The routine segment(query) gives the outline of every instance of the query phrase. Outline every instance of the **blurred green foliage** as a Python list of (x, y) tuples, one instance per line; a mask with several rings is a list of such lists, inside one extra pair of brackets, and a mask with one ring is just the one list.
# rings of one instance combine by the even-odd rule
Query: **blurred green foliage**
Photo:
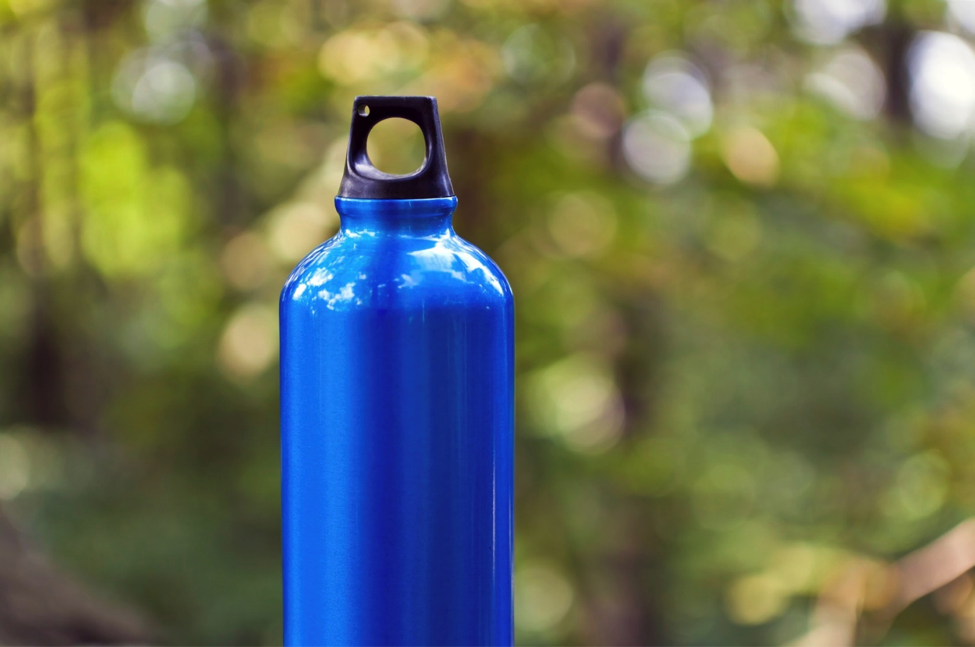
[[(510, 279), (518, 302), (517, 639), (526, 644), (726, 644), (816, 643), (954, 644), (975, 641), (975, 598), (964, 552), (967, 525), (934, 546), (920, 572), (898, 558), (933, 541), (975, 514), (975, 189), (967, 152), (975, 108), (975, 58), (964, 36), (975, 20), (960, 2), (853, 0), (264, 0), (0, 0), (0, 501), (56, 562), (98, 592), (142, 613), (168, 643), (249, 644), (280, 641), (276, 299), (289, 269), (339, 224), (331, 202), (341, 176), (351, 101), (356, 94), (435, 94), (439, 99), (459, 209), (457, 231), (495, 257)], [(393, 125), (369, 149), (379, 166), (404, 171), (419, 162), (417, 134)]]

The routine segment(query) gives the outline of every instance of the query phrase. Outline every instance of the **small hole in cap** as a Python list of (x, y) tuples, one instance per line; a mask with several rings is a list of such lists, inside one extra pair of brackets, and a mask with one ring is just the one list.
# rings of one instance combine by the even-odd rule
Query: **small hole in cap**
[(357, 108), (357, 111), (359, 115), (364, 117), (369, 115), (370, 111), (369, 106), (367, 105), (362, 105)]

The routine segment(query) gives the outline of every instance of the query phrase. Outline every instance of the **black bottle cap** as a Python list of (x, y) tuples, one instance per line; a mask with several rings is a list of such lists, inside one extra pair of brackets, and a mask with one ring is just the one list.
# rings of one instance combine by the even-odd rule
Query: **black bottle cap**
[[(421, 96), (358, 96), (354, 102), (346, 166), (338, 197), (369, 199), (417, 199), (450, 197), (454, 195), (448, 172), (436, 98)], [(425, 139), (425, 157), (420, 169), (406, 175), (388, 174), (377, 169), (368, 157), (366, 145), (370, 132), (379, 122), (391, 118), (403, 118), (418, 125)]]

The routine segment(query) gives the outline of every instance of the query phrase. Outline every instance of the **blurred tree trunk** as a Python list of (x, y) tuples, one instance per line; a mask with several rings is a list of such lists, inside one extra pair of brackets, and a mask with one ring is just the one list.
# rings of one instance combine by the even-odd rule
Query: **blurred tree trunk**
[[(665, 645), (665, 630), (655, 595), (654, 581), (662, 569), (660, 552), (654, 530), (654, 510), (648, 507), (645, 500), (632, 498), (617, 492), (608, 518), (615, 531), (607, 537), (594, 573), (590, 573), (586, 604), (587, 626), (584, 633), (587, 642), (611, 645)], [(627, 421), (623, 432), (624, 442), (631, 442), (652, 427), (659, 384), (657, 372), (663, 351), (665, 331), (661, 322), (655, 295), (647, 291), (624, 290), (619, 296), (618, 307), (625, 324), (628, 342), (624, 353), (617, 360), (616, 372)]]
[(891, 16), (883, 24), (863, 29), (860, 39), (866, 47), (874, 56), (883, 69), (887, 86), (887, 93), (884, 108), (886, 114), (893, 123), (907, 125), (911, 124), (909, 52), (917, 33), (916, 28), (908, 22), (896, 16)]
[(21, 262), (31, 275), (33, 300), (31, 316), (31, 337), (25, 350), (25, 391), (23, 395), (27, 418), (44, 427), (61, 427), (68, 421), (64, 403), (64, 365), (61, 345), (49, 305), (50, 288), (47, 276), (47, 260), (43, 245), (44, 234), (43, 205), (41, 196), (42, 168), (41, 146), (36, 123), (37, 94), (35, 64), (36, 36), (29, 32), (20, 38), (19, 106), (27, 137), (27, 166), (29, 173), (24, 188), (23, 219), (20, 223), (19, 244), (22, 249)]

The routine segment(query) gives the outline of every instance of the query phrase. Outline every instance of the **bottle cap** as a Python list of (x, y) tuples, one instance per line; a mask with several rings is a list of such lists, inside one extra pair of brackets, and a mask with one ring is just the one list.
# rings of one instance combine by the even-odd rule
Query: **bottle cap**
[[(448, 171), (436, 99), (428, 96), (359, 96), (354, 101), (346, 165), (338, 196), (346, 198), (371, 199), (421, 199), (450, 197), (454, 195)], [(391, 118), (402, 118), (418, 125), (425, 139), (425, 158), (419, 169), (407, 175), (388, 174), (377, 169), (368, 157), (366, 144), (371, 131), (379, 122)]]

